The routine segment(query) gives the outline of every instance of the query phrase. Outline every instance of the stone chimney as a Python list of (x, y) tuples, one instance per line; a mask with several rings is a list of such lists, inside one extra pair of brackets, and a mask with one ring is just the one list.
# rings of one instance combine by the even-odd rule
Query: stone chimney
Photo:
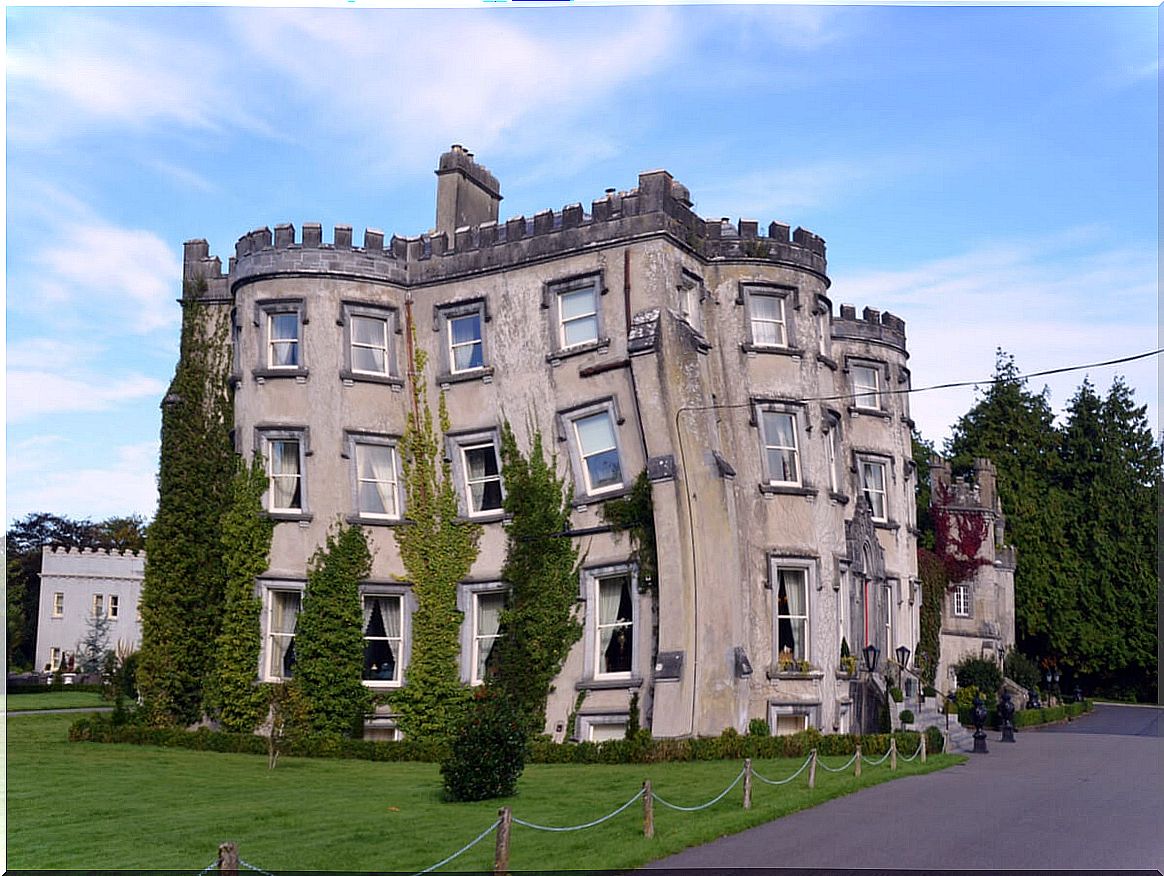
[(499, 181), (485, 168), (474, 161), (473, 155), (458, 144), (454, 144), (451, 149), (440, 157), (438, 168), (435, 172), (438, 177), (436, 215), (436, 233), (444, 232), (449, 240), (453, 240), (458, 227), (478, 225), (498, 219), (501, 197)]

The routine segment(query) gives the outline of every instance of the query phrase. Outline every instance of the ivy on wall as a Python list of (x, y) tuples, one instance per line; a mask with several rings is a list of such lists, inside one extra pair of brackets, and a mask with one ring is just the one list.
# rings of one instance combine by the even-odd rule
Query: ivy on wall
[(226, 588), (221, 631), (217, 639), (214, 672), (207, 694), (207, 705), (226, 731), (251, 732), (265, 717), (269, 696), (255, 683), (261, 648), (261, 600), (255, 595), (255, 581), (266, 569), (275, 524), (263, 511), (262, 496), (268, 486), (262, 458), (257, 456), (249, 466), (240, 460), (232, 485), (232, 503), (222, 523), (223, 560), (226, 572)]
[(543, 732), (548, 695), (572, 645), (582, 636), (582, 625), (574, 614), (578, 596), (579, 549), (570, 538), (561, 535), (569, 529), (571, 510), (568, 487), (556, 472), (556, 460), (545, 456), (541, 433), (534, 432), (528, 457), (521, 452), (509, 423), (503, 423), (501, 434), (502, 475), (506, 490), (504, 508), (511, 518), (507, 526), (507, 555), (501, 578), (509, 587), (506, 607), (501, 616), (501, 636), (494, 645), (498, 672), (488, 683), (500, 691), (514, 710), (528, 739)]
[(481, 527), (461, 520), (450, 465), (443, 453), (442, 436), (450, 428), (443, 393), (439, 403), (440, 432), (435, 428), (423, 377), (425, 352), (414, 350), (414, 328), (409, 317), (410, 387), (412, 406), (401, 443), (407, 523), (393, 530), (407, 578), (411, 581), (417, 607), (412, 616), (412, 649), (402, 688), (391, 697), (399, 728), (410, 738), (447, 738), (454, 732), (468, 702), (468, 691), (461, 681), (459, 668), (461, 612), (457, 609), (457, 584), (467, 577), (478, 552)]
[(188, 724), (198, 720), (203, 710), (204, 681), (210, 676), (223, 607), (226, 577), (220, 526), (231, 500), (236, 458), (231, 440), (232, 402), (229, 386), (230, 351), (227, 320), (200, 300), (205, 282), (188, 282), (184, 288), (180, 359), (162, 407), (161, 451), (158, 481), (159, 501), (157, 515), (149, 527), (146, 545), (147, 558), (141, 597), (142, 635), (138, 681), (147, 720), (156, 725)]
[(362, 608), (359, 585), (371, 572), (371, 556), (362, 527), (341, 524), (338, 529), (329, 533), (326, 542), (310, 560), (307, 585), (296, 626), (295, 641), (296, 660), (292, 684), (301, 692), (306, 703), (308, 724), (312, 733), (319, 736), (361, 738), (363, 731), (363, 720), (371, 705), (371, 694), (362, 682), (364, 648)]

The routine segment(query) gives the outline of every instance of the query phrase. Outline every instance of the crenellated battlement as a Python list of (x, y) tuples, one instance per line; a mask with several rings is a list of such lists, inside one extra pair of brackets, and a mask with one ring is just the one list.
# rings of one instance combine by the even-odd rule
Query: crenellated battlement
[(858, 315), (856, 307), (849, 304), (841, 304), (839, 315), (832, 320), (832, 332), (834, 337), (852, 340), (863, 340), (887, 345), (906, 352), (905, 321), (890, 313), (867, 307)]
[(44, 548), (48, 553), (73, 556), (134, 557), (144, 556), (144, 551), (124, 549), (120, 550), (108, 549), (78, 548), (55, 545)]
[[(771, 221), (764, 236), (757, 220), (704, 219), (693, 211), (689, 190), (663, 169), (640, 174), (637, 188), (626, 191), (609, 189), (585, 210), (581, 202), (499, 221), (492, 220), (409, 237), (393, 234), (387, 241), (382, 230), (365, 229), (362, 246), (354, 244), (351, 225), (335, 225), (330, 243), (324, 241), (320, 224), (306, 223), (299, 234), (291, 223), (256, 229), (240, 237), (224, 278), (219, 259), (210, 256), (205, 241), (191, 241), (186, 244), (185, 275), (226, 281), (231, 288), (248, 279), (275, 274), (336, 274), (371, 278), (405, 286), (447, 279), (480, 271), (507, 268), (588, 247), (664, 233), (705, 259), (757, 259), (807, 270), (827, 281), (825, 241), (813, 232)], [(498, 182), (466, 152), (456, 149), (442, 157), (438, 176), (464, 171), (482, 179), (499, 201)]]

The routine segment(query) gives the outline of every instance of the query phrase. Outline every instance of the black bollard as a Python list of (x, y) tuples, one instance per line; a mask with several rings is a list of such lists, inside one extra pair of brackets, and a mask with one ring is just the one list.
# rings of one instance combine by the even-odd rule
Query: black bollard
[(987, 735), (983, 729), (987, 718), (987, 711), (980, 694), (976, 694), (973, 705), (972, 718), (975, 727), (973, 753), (988, 753), (986, 742)]
[(1009, 691), (1004, 691), (998, 711), (1002, 722), (1002, 736), (1000, 741), (1013, 743), (1016, 741), (1014, 737), (1014, 727), (1013, 718), (1015, 710)]

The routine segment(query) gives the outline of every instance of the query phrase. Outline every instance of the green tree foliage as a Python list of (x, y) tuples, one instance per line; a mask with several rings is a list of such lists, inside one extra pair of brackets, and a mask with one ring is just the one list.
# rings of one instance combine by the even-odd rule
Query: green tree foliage
[(1063, 651), (1063, 630), (1078, 622), (1071, 582), (1063, 578), (1066, 550), (1064, 522), (1067, 498), (1058, 484), (1058, 437), (1046, 390), (1037, 395), (1028, 390), (1011, 356), (999, 349), (996, 360), (995, 381), (969, 412), (959, 419), (945, 448), (956, 471), (971, 471), (975, 457), (991, 458), (998, 472), (998, 493), (1008, 522), (1009, 540), (1017, 546), (1020, 555), (1015, 584), (1016, 634), (1023, 650), (1034, 655)]
[(501, 431), (502, 475), (506, 490), (504, 506), (511, 518), (507, 528), (507, 555), (501, 578), (509, 587), (506, 607), (500, 618), (501, 637), (494, 644), (497, 672), (489, 681), (511, 705), (529, 739), (544, 731), (547, 697), (570, 649), (583, 632), (574, 612), (578, 593), (578, 550), (570, 538), (561, 535), (569, 529), (571, 507), (566, 486), (556, 473), (555, 460), (546, 458), (540, 433), (534, 433), (529, 455), (522, 455), (508, 421)]
[(391, 699), (400, 729), (411, 738), (451, 738), (468, 701), (468, 691), (461, 682), (459, 669), (461, 613), (456, 606), (457, 584), (466, 578), (476, 558), (481, 528), (459, 519), (458, 501), (450, 466), (443, 453), (442, 435), (449, 427), (443, 394), (439, 403), (440, 433), (435, 426), (423, 380), (424, 352), (417, 352), (414, 369), (410, 369), (410, 387), (413, 403), (400, 444), (403, 455), (406, 524), (393, 530), (417, 606), (411, 618), (413, 642), (404, 685)]
[(226, 321), (197, 298), (202, 288), (189, 283), (184, 293), (180, 359), (162, 407), (162, 421), (158, 512), (148, 532), (146, 566), (141, 598), (142, 636), (138, 681), (148, 720), (155, 724), (187, 724), (198, 720), (203, 710), (203, 684), (212, 672), (214, 651), (223, 609), (226, 573), (220, 528), (231, 499), (236, 460), (230, 436), (232, 412), (228, 381), (230, 358)]
[(226, 590), (221, 631), (217, 639), (213, 681), (207, 692), (208, 705), (225, 729), (236, 732), (251, 732), (262, 721), (267, 708), (267, 696), (258, 683), (257, 674), (261, 648), (261, 601), (255, 592), (255, 580), (267, 567), (274, 523), (262, 510), (262, 496), (268, 485), (262, 459), (257, 456), (249, 466), (240, 461), (232, 485), (232, 502), (222, 524), (223, 559), (226, 569)]
[(359, 585), (371, 572), (371, 556), (364, 532), (360, 526), (342, 525), (327, 536), (326, 544), (313, 557), (309, 566), (307, 586), (296, 625), (294, 683), (306, 701), (311, 733), (323, 736), (357, 738), (362, 736), (363, 720), (371, 705), (370, 693), (362, 682), (364, 639)]
[(1161, 476), (1161, 454), (1147, 420), (1145, 407), (1135, 405), (1130, 388), (1117, 377), (1103, 399), (1086, 380), (1068, 404), (1061, 449), (1060, 486), (1069, 497), (1065, 530), (1075, 607), (1074, 624), (1061, 631), (1055, 650), (1086, 686), (1122, 696), (1134, 693), (1155, 701), (1158, 633), (1154, 620), (1159, 582), (1156, 572), (1157, 508)]
[(999, 495), (1008, 521), (1008, 540), (1018, 548), (1015, 592), (1018, 645), (1023, 654), (1063, 667), (1073, 676), (1070, 681), (1113, 696), (1157, 697), (1156, 562), (1162, 456), (1147, 420), (1145, 407), (1135, 405), (1131, 389), (1118, 377), (1103, 399), (1086, 380), (1068, 404), (1065, 425), (1056, 429), (1045, 391), (1037, 396), (1028, 391), (1011, 357), (999, 351), (995, 383), (955, 428), (947, 448), (956, 468), (968, 469), (975, 457), (990, 457), (997, 466)]
[(146, 525), (142, 517), (116, 517), (95, 523), (89, 520), (75, 520), (43, 512), (29, 514), (15, 522), (6, 532), (6, 567), (8, 658), (10, 667), (33, 667), (38, 620), (42, 550), (43, 546), (114, 550), (141, 550), (145, 547)]

